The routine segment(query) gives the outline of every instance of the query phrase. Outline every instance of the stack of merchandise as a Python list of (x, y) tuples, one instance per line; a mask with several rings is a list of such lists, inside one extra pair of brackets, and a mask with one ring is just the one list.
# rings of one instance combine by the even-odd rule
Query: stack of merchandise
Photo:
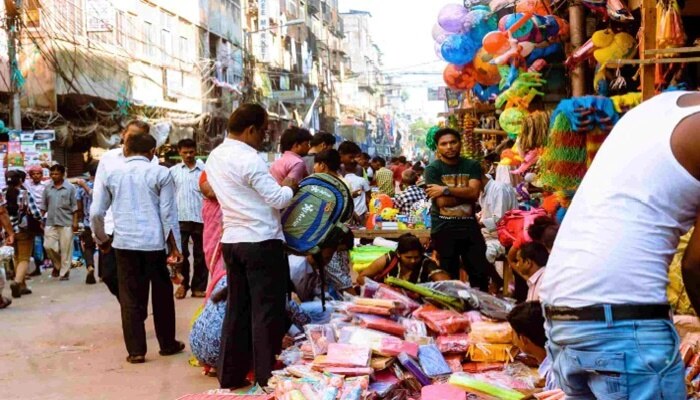
[[(519, 351), (512, 343), (512, 329), (503, 319), (512, 306), (509, 302), (477, 291), (457, 281), (417, 285), (395, 279), (388, 279), (382, 284), (367, 279), (361, 296), (330, 304), (334, 311), (328, 325), (306, 325), (304, 336), (293, 346), (286, 349), (279, 358), (287, 367), (274, 372), (270, 385), (279, 399), (334, 399), (467, 399), (467, 393), (491, 398), (522, 399), (532, 392), (539, 379), (535, 371), (519, 362), (514, 362)], [(498, 316), (499, 321), (486, 316)]]

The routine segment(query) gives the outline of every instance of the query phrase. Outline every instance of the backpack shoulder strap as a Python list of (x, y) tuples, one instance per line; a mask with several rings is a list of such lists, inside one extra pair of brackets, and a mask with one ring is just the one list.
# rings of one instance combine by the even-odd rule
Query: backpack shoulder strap
[(375, 277), (375, 280), (380, 282), (398, 265), (399, 259), (398, 255), (394, 255), (393, 257), (390, 256), (390, 252), (387, 256), (387, 257), (391, 257), (385, 268), (380, 274)]

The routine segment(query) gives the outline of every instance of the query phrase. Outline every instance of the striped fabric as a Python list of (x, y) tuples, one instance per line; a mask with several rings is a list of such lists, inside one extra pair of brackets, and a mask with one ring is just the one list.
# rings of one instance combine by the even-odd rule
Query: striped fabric
[(190, 222), (203, 223), (202, 214), (202, 206), (203, 198), (199, 186), (199, 180), (201, 175), (205, 168), (204, 164), (198, 159), (193, 169), (189, 169), (183, 162), (169, 168), (177, 189), (178, 218), (180, 222)]

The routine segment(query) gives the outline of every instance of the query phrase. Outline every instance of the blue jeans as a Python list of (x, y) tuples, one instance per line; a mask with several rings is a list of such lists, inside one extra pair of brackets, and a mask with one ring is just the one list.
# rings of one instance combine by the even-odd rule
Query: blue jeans
[(676, 399), (681, 400), (686, 399), (686, 387), (684, 381), (684, 365), (679, 353), (679, 338), (671, 320), (635, 320), (613, 321), (610, 316), (607, 322), (589, 321), (547, 321), (546, 326), (548, 338), (547, 351), (553, 362), (553, 370), (560, 388), (567, 394), (567, 400), (592, 399), (628, 399), (637, 400)]
[(320, 300), (316, 301), (304, 302), (300, 304), (300, 308), (309, 315), (312, 321), (311, 324), (325, 324), (330, 322), (331, 309), (327, 301), (325, 312), (323, 311), (322, 304)]

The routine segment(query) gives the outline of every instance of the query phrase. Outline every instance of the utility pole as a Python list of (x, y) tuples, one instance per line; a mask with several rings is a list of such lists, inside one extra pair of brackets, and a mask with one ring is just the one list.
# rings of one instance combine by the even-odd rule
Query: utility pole
[(20, 11), (22, 7), (21, 0), (5, 0), (6, 16), (6, 31), (8, 38), (8, 47), (9, 69), (11, 82), (11, 86), (10, 90), (12, 94), (10, 104), (11, 124), (13, 129), (21, 130), (20, 90), (23, 82), (17, 58), (17, 50), (21, 15)]

